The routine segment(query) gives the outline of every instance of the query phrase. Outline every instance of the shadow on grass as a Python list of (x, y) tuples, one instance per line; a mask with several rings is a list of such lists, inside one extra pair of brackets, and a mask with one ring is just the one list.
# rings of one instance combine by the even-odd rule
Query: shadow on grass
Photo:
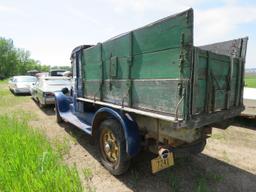
[[(155, 175), (151, 174), (150, 160), (155, 157), (152, 153), (142, 151), (142, 152), (135, 157), (132, 161), (131, 167), (128, 172), (124, 175), (115, 178), (119, 180), (132, 190), (135, 191), (145, 191), (150, 192), (156, 191), (160, 192), (165, 191), (170, 191), (174, 192), (179, 191), (195, 191), (199, 192), (204, 191), (230, 191), (234, 192), (239, 191), (253, 191), (256, 187), (256, 175), (219, 160), (203, 154), (182, 159), (176, 159), (173, 167), (160, 172)], [(72, 125), (67, 123), (64, 123), (60, 125), (71, 135), (76, 139), (78, 143), (82, 146), (98, 161), (100, 161), (98, 152), (96, 146), (90, 143), (91, 137), (86, 134)]]
[(13, 95), (18, 97), (27, 96), (31, 96), (31, 94), (29, 93), (14, 93), (11, 89), (10, 91)]
[(38, 108), (39, 109), (47, 115), (52, 116), (56, 115), (55, 114), (54, 107), (56, 106), (54, 104), (48, 105), (46, 105), (41, 108), (39, 106), (38, 102), (33, 99), (32, 99), (37, 106)]

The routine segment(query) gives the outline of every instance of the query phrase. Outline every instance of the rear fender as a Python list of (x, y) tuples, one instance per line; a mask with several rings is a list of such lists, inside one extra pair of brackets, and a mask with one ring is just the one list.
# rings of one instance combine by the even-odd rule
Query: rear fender
[(55, 92), (54, 95), (55, 96), (56, 108), (60, 111), (58, 112), (64, 113), (70, 110), (70, 104), (72, 103), (72, 99), (68, 96), (65, 95), (61, 92)]
[(112, 109), (112, 108), (103, 107), (98, 110), (95, 114), (92, 125), (92, 136), (96, 136), (97, 129), (99, 128), (101, 122), (105, 120), (110, 117), (114, 117), (121, 124), (123, 129), (126, 142), (126, 150), (127, 154), (131, 157), (136, 155), (139, 152), (140, 148), (140, 141), (139, 130), (137, 124), (128, 113), (125, 113), (121, 111)]

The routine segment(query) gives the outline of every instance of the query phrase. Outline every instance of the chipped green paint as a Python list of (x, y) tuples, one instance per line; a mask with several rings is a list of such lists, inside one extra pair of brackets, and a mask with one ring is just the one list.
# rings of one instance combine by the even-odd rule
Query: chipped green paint
[(201, 114), (210, 113), (243, 105), (239, 102), (242, 92), (242, 70), (245, 63), (240, 63), (238, 57), (231, 60), (230, 56), (218, 54), (202, 48), (193, 47), (193, 10), (191, 9), (173, 16), (168, 17), (146, 26), (116, 37), (92, 47), (82, 50), (82, 58), (84, 94), (84, 98), (96, 99), (115, 104), (127, 106), (138, 109), (154, 111), (157, 113), (164, 113), (173, 116), (177, 116), (186, 120), (190, 118)]

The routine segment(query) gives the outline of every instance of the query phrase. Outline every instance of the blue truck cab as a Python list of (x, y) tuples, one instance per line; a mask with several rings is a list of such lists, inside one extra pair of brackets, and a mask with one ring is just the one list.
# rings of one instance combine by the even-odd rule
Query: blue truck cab
[[(114, 168), (111, 162), (113, 162), (116, 157), (108, 157), (109, 161), (105, 156), (102, 156), (102, 161), (104, 165), (111, 173), (115, 175), (119, 175), (123, 173), (128, 169), (129, 165), (129, 160), (139, 152), (140, 148), (140, 139), (138, 127), (136, 123), (129, 114), (121, 110), (99, 105), (92, 104), (91, 102), (80, 101), (76, 98), (83, 96), (83, 86), (81, 68), (80, 55), (82, 50), (91, 47), (88, 45), (83, 45), (85, 46), (80, 46), (74, 49), (71, 56), (71, 61), (73, 72), (73, 85), (71, 90), (71, 94), (66, 94), (68, 90), (64, 89), (60, 92), (55, 92), (55, 100), (56, 114), (57, 122), (60, 123), (64, 121), (69, 122), (93, 137), (96, 141), (99, 136), (99, 130), (102, 124), (108, 127), (113, 125), (119, 131), (114, 134), (119, 134), (119, 139), (118, 136), (113, 136), (113, 132), (105, 134), (112, 138), (107, 138), (105, 142), (105, 150), (111, 151), (115, 145), (123, 145), (121, 149), (116, 149), (121, 151), (115, 155), (119, 155), (118, 159), (119, 163)], [(114, 151), (112, 155), (116, 154)]]

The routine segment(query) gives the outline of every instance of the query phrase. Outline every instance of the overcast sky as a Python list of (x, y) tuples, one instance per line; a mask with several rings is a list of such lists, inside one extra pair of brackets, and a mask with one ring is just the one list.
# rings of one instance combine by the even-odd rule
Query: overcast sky
[(121, 33), (126, 32), (167, 16), (187, 9), (193, 7), (195, 16), (194, 39), (196, 45), (200, 45), (242, 37), (249, 36), (249, 41), (246, 68), (256, 67), (256, 0), (250, 0), (185, 0), (181, 1), (175, 0), (74, 0), (70, 1), (66, 0), (45, 0), (41, 1), (29, 0), (0, 0), (0, 36), (13, 39), (16, 46), (30, 51), (34, 59), (40, 60), (42, 64), (53, 65), (69, 65), (69, 59), (71, 50), (75, 47), (82, 44), (95, 44), (106, 40)]

